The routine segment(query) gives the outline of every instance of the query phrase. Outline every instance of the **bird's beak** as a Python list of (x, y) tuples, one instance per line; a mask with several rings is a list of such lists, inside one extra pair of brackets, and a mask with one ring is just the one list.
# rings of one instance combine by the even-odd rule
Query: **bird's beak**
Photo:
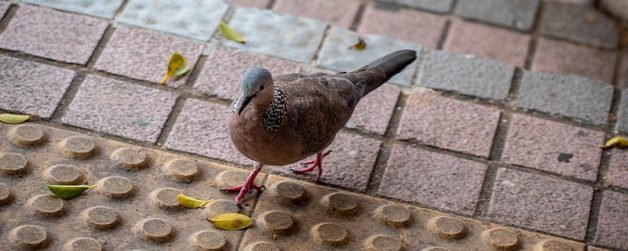
[(239, 103), (237, 108), (238, 112), (238, 115), (242, 114), (241, 113), (244, 109), (250, 102), (252, 100), (253, 96), (248, 96), (250, 97), (244, 97)]

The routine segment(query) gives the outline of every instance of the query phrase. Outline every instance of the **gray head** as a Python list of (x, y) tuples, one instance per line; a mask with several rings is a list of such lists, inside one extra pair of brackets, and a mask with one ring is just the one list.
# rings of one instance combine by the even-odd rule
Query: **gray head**
[(241, 79), (241, 87), (242, 97), (238, 104), (237, 110), (239, 115), (253, 98), (260, 92), (266, 89), (267, 90), (272, 89), (273, 85), (272, 75), (268, 70), (260, 67), (252, 67), (247, 70), (243, 75)]

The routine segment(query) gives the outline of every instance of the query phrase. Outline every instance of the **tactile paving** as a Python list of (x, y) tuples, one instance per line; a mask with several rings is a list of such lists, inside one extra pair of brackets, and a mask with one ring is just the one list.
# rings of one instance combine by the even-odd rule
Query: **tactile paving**
[[(260, 175), (255, 183), (265, 185), (266, 189), (256, 201), (255, 196), (246, 196), (242, 209), (233, 203), (234, 194), (220, 193), (219, 188), (237, 185), (247, 177), (248, 171), (191, 157), (90, 136), (33, 123), (17, 125), (0, 125), (0, 225), (0, 250), (44, 249), (49, 250), (235, 250), (258, 251), (297, 250), (408, 250), (432, 251), (481, 250), (584, 251), (586, 246), (582, 243), (510, 227), (479, 221), (373, 197), (273, 175)], [(254, 222), (254, 226), (242, 231), (225, 231), (214, 228), (206, 219), (227, 212), (240, 212), (250, 215)], [(45, 184), (80, 184), (97, 185), (72, 200), (55, 199), (46, 188)], [(203, 209), (187, 209), (180, 206), (175, 197), (179, 193), (202, 199), (212, 199)]]

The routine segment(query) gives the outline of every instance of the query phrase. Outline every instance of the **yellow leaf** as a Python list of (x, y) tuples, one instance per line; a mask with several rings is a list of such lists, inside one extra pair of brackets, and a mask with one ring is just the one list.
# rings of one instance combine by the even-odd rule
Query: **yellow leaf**
[(49, 189), (53, 194), (54, 196), (62, 199), (67, 200), (71, 199), (77, 196), (83, 192), (88, 189), (95, 188), (95, 185), (90, 186), (88, 185), (47, 185)]
[(358, 37), (358, 42), (350, 47), (350, 49), (362, 50), (366, 48), (366, 43), (362, 38)]
[(16, 124), (21, 123), (26, 121), (31, 117), (28, 115), (23, 115), (13, 114), (3, 113), (1, 114), (0, 115), (0, 122), (11, 124)]
[(625, 138), (620, 136), (615, 136), (607, 141), (601, 148), (605, 149), (616, 146), (620, 148), (624, 148), (628, 147), (628, 139)]
[(202, 200), (187, 196), (183, 194), (177, 194), (176, 198), (183, 207), (195, 209), (196, 208), (203, 208), (207, 203), (211, 201), (212, 200)]
[(244, 37), (235, 30), (222, 21), (220, 21), (219, 25), (219, 29), (225, 38), (239, 43), (245, 44), (246, 42)]
[(188, 62), (182, 55), (177, 52), (176, 52), (171, 55), (171, 56), (167, 66), (167, 70), (166, 74), (162, 79), (159, 84), (164, 84), (170, 79), (174, 77), (174, 78), (178, 78), (182, 76), (187, 73), (190, 69), (189, 63)]
[(253, 223), (251, 219), (247, 216), (242, 214), (236, 213), (224, 213), (226, 214), (221, 214), (214, 217), (209, 220), (215, 227), (220, 229), (227, 230), (238, 230), (243, 229), (249, 227)]

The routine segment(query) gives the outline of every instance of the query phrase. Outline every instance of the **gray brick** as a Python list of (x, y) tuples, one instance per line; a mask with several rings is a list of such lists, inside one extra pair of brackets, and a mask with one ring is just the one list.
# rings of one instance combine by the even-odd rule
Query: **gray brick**
[(428, 11), (441, 12), (439, 13), (449, 12), (452, 6), (453, 0), (382, 0), (383, 2), (387, 2), (400, 4), (405, 5), (412, 7), (428, 10)]
[(580, 77), (568, 75), (557, 75), (542, 73), (524, 72), (517, 101), (517, 106), (523, 108), (536, 110), (583, 120), (597, 124), (606, 124), (608, 113), (610, 109), (613, 92), (613, 87), (598, 80), (592, 80)]
[(539, 0), (519, 0), (515, 1), (493, 0), (459, 0), (456, 6), (455, 13), (466, 18), (477, 20), (497, 25), (514, 28), (526, 31), (531, 29), (534, 23), (535, 16), (539, 6)]
[(114, 14), (123, 2), (122, 0), (77, 0), (22, 0), (25, 2), (49, 7), (61, 10), (96, 16), (106, 18), (113, 18)]
[(628, 250), (628, 238), (625, 237), (628, 235), (628, 195), (617, 192), (606, 190), (604, 192), (598, 220), (597, 223), (595, 238), (593, 242), (598, 245), (610, 247), (619, 250)]
[(628, 89), (624, 89), (621, 93), (620, 103), (619, 108), (619, 116), (617, 126), (619, 131), (626, 133), (628, 133)]
[[(358, 34), (352, 31), (334, 27), (332, 27), (322, 47), (317, 64), (322, 67), (338, 71), (353, 71), (376, 59), (394, 51), (402, 49), (412, 49), (418, 52), (423, 48), (419, 45), (407, 43), (376, 35), (364, 35), (359, 37), (365, 40), (367, 47), (363, 50), (357, 50), (349, 48), (358, 41)], [(412, 77), (416, 68), (416, 60), (389, 81), (392, 83), (407, 86), (411, 84)]]
[(193, 0), (162, 1), (146, 0), (130, 0), (122, 13), (117, 19), (118, 21), (142, 27), (188, 37), (200, 40), (208, 40), (216, 30), (219, 22), (228, 9), (228, 5), (221, 0), (205, 0), (201, 1)]
[(224, 39), (222, 43), (227, 46), (238, 48), (275, 56), (295, 61), (307, 63), (312, 59), (322, 39), (326, 25), (320, 21), (312, 19), (285, 15), (278, 15), (268, 10), (262, 10), (250, 8), (238, 8), (235, 13), (229, 24), (242, 34), (246, 39), (246, 44), (242, 44), (232, 41)]
[(586, 44), (603, 47), (609, 49), (613, 49), (617, 48), (618, 38), (618, 27), (614, 20), (588, 5), (573, 4), (558, 2), (548, 2), (544, 11), (542, 19), (541, 32), (548, 36), (566, 39)]
[(469, 55), (454, 54), (442, 51), (432, 51), (428, 56), (426, 61), (421, 67), (416, 85), (423, 86), (450, 91), (455, 91), (463, 94), (485, 98), (498, 100), (502, 100), (507, 97), (514, 72), (514, 68), (492, 60), (477, 59)]

